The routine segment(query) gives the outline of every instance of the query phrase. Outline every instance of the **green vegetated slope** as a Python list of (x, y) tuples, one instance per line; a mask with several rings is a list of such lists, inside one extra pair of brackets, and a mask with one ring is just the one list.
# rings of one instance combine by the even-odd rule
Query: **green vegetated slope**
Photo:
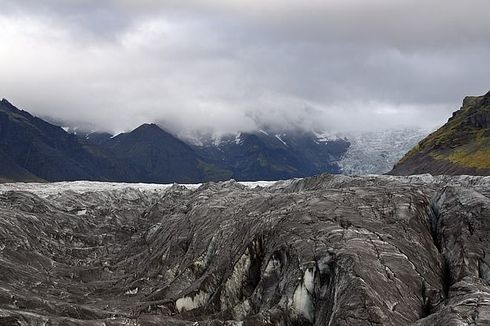
[(447, 123), (421, 141), (398, 162), (390, 173), (396, 175), (404, 175), (425, 173), (454, 175), (459, 174), (482, 175), (490, 175), (490, 91), (486, 95), (465, 97), (462, 107), (454, 113)]

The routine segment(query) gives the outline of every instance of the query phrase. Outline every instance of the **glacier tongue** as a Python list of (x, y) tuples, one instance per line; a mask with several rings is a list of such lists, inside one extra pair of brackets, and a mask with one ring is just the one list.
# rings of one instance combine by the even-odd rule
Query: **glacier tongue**
[(423, 175), (404, 177), (370, 175), (359, 177), (323, 174), (315, 177), (274, 182), (239, 183), (234, 181), (189, 185), (122, 184), (94, 182), (69, 182), (45, 184), (0, 184), (0, 325), (121, 325), (405, 325), (488, 325), (490, 321), (490, 200), (490, 177), (461, 176), (457, 177)]
[(426, 130), (416, 129), (404, 129), (400, 130), (382, 130), (357, 134), (345, 135), (351, 144), (347, 151), (339, 162), (339, 164), (344, 174), (351, 175), (382, 174), (390, 171), (398, 160), (421, 140), (425, 136), (430, 132)]

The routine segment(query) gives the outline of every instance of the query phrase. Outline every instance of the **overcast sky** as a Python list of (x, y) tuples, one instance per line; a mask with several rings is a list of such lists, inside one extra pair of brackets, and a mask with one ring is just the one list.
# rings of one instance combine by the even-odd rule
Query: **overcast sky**
[(0, 0), (0, 95), (19, 107), (41, 116), (50, 116), (77, 124), (115, 132), (129, 130), (144, 122), (158, 121), (173, 132), (207, 131), (220, 132), (247, 131), (266, 126), (270, 128), (298, 128), (336, 131), (410, 126), (432, 128), (445, 122), (466, 95), (480, 95), (490, 90), (490, 0), (369, 0), (200, 0), (70, 0)]

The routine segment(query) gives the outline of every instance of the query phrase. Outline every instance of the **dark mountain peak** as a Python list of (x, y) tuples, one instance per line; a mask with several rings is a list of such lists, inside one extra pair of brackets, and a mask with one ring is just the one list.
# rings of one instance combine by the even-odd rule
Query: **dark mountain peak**
[(134, 129), (130, 132), (126, 134), (130, 135), (145, 136), (149, 137), (153, 137), (170, 136), (170, 134), (161, 128), (157, 125), (153, 123), (145, 123)]
[(157, 125), (152, 123), (145, 123), (136, 128), (129, 132), (120, 134), (112, 138), (113, 141), (114, 139), (117, 143), (121, 142), (126, 143), (145, 143), (149, 144), (162, 145), (170, 143), (178, 143), (185, 147), (188, 147), (188, 145), (182, 141), (166, 131), (161, 128)]
[(0, 102), (0, 108), (9, 109), (7, 110), (14, 111), (21, 111), (18, 109), (6, 99), (5, 98), (1, 98), (3, 99)]
[(134, 129), (134, 131), (139, 130), (164, 130), (161, 128), (157, 125), (153, 123), (145, 123)]
[(128, 133), (121, 134), (104, 142), (102, 146), (115, 157), (122, 161), (129, 162), (131, 166), (135, 168), (138, 181), (147, 182), (158, 182), (162, 183), (177, 182), (189, 183), (198, 182), (205, 180), (220, 180), (227, 179), (232, 175), (227, 171), (219, 168), (210, 163), (204, 162), (192, 148), (187, 144), (161, 128), (155, 124), (146, 123)]
[(0, 102), (0, 110), (7, 113), (9, 116), (22, 119), (27, 119), (29, 120), (37, 118), (35, 117), (28, 112), (24, 110), (22, 110), (18, 108), (8, 101), (7, 99), (3, 98)]

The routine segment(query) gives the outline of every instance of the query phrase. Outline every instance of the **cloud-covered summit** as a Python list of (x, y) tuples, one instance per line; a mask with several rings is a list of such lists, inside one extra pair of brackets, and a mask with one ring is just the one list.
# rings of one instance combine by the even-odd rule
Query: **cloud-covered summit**
[(36, 114), (84, 124), (93, 124), (93, 128), (114, 131), (128, 130), (143, 122), (156, 121), (173, 131), (210, 131), (214, 132), (247, 131), (260, 127), (344, 130), (405, 126), (432, 127), (443, 122), (460, 104), (463, 96), (484, 94), (490, 86), (490, 21), (488, 15), (490, 4), (487, 0), (451, 1), (361, 0), (299, 1), (287, 0), (211, 1), (117, 1), (5, 0), (0, 13), (0, 96)]

